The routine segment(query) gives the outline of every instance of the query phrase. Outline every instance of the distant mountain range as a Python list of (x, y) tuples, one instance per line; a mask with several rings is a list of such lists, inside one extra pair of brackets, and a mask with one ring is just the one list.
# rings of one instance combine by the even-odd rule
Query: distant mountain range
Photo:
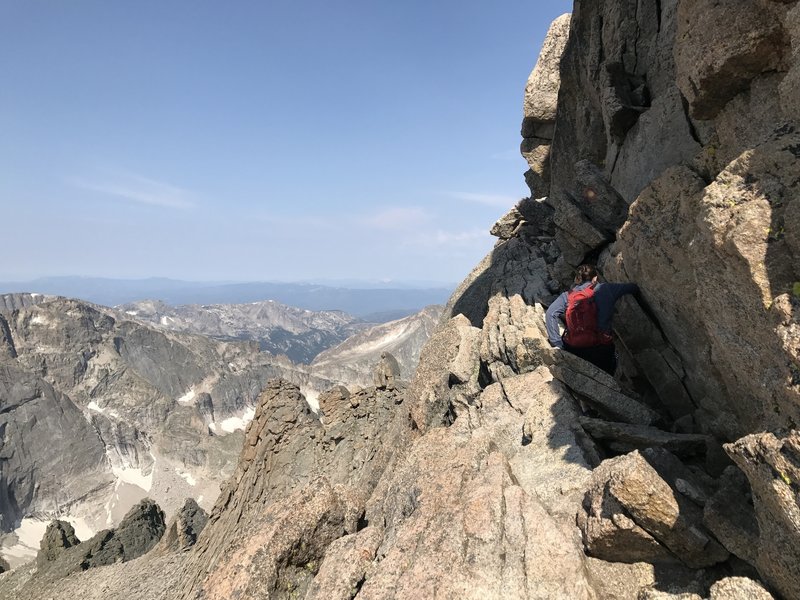
[(27, 543), (26, 528), (36, 528), (55, 515), (66, 519), (89, 534), (114, 524), (144, 495), (154, 499), (170, 515), (188, 495), (210, 509), (222, 481), (232, 472), (241, 449), (242, 431), (254, 414), (258, 396), (273, 377), (297, 384), (313, 408), (320, 393), (342, 383), (353, 390), (369, 385), (382, 352), (391, 352), (398, 360), (402, 380), (411, 379), (423, 344), (437, 323), (441, 308), (432, 306), (395, 322), (372, 325), (339, 311), (313, 312), (268, 301), (235, 305), (198, 305), (170, 306), (158, 301), (144, 301), (111, 308), (54, 295), (17, 293), (0, 296), (0, 553), (15, 567), (35, 554), (39, 541)]
[(241, 340), (250, 340), (258, 342), (261, 349), (275, 355), (282, 354), (297, 363), (310, 363), (318, 353), (342, 342), (357, 332), (371, 325), (341, 311), (312, 311), (288, 306), (272, 300), (242, 304), (184, 305), (172, 306), (160, 301), (146, 300), (115, 307), (127, 315), (161, 328), (189, 333), (194, 333), (228, 341)]
[(416, 312), (429, 305), (445, 303), (452, 292), (453, 286), (415, 288), (393, 283), (375, 283), (373, 287), (361, 287), (362, 284), (343, 287), (305, 283), (247, 282), (243, 283), (217, 282), (195, 282), (158, 278), (132, 280), (84, 277), (51, 277), (22, 282), (0, 282), (0, 294), (6, 293), (25, 292), (56, 295), (80, 299), (106, 306), (112, 306), (150, 299), (160, 300), (171, 305), (194, 304), (237, 304), (272, 300), (295, 307), (316, 311), (340, 310), (371, 322), (379, 322), (396, 319)]

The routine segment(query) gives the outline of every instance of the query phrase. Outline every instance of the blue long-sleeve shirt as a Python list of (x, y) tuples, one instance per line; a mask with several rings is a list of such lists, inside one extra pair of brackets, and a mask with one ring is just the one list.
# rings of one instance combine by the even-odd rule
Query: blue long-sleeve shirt
[[(598, 282), (595, 286), (594, 296), (597, 308), (597, 319), (598, 329), (603, 332), (611, 333), (614, 309), (616, 301), (623, 295), (638, 293), (639, 287), (633, 283), (610, 283)], [(568, 293), (564, 291), (550, 306), (546, 312), (546, 327), (550, 344), (554, 347), (563, 348), (563, 343), (559, 329), (559, 320), (563, 320), (566, 311)], [(579, 291), (589, 286), (591, 282), (586, 282), (572, 288)]]

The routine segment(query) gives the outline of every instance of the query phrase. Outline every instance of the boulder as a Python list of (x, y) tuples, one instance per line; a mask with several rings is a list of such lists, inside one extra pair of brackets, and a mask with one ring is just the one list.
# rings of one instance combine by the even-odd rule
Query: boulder
[(773, 600), (773, 596), (759, 583), (748, 578), (744, 577), (727, 577), (711, 585), (709, 596), (709, 600)]
[(105, 532), (101, 532), (78, 547), (82, 556), (80, 565), (82, 569), (129, 561), (146, 553), (156, 545), (163, 535), (166, 529), (165, 515), (158, 505), (149, 499), (144, 499), (130, 510), (125, 516), (116, 529), (110, 530), (110, 535)]
[(639, 451), (642, 456), (658, 473), (661, 478), (668, 483), (673, 490), (684, 496), (700, 507), (704, 507), (712, 496), (716, 493), (719, 487), (719, 482), (712, 477), (701, 467), (696, 464), (686, 464), (673, 453), (662, 447), (652, 447)]
[[(729, 554), (703, 530), (701, 511), (669, 486), (638, 451), (605, 461), (592, 473), (592, 482), (584, 499), (584, 515), (578, 517), (587, 551), (591, 548), (598, 558), (635, 562), (642, 559), (656, 561), (659, 551), (653, 544), (652, 539), (664, 546), (679, 560), (691, 568), (704, 568), (725, 561)], [(668, 555), (662, 554), (664, 561)]]
[(748, 479), (752, 490), (755, 513), (758, 524), (759, 543), (753, 550), (755, 557), (755, 565), (763, 579), (780, 594), (788, 598), (798, 598), (797, 578), (800, 561), (800, 504), (797, 499), (800, 474), (800, 433), (793, 431), (785, 435), (778, 436), (772, 433), (752, 434), (724, 447)]
[(335, 386), (319, 395), (318, 400), (321, 418), (325, 420), (337, 419), (341, 418), (340, 412), (346, 410), (350, 405), (351, 392), (345, 387), (340, 385)]
[(436, 331), (422, 350), (419, 366), (407, 392), (408, 403), (412, 420), (420, 431), (425, 432), (430, 428), (444, 423), (450, 413), (453, 400), (450, 386), (459, 385), (468, 393), (475, 393), (478, 389), (480, 345), (480, 330), (474, 327), (462, 316), (457, 316)]
[(514, 207), (494, 224), (490, 230), (490, 234), (503, 240), (509, 239), (515, 235), (520, 227), (524, 222), (524, 218), (517, 208)]

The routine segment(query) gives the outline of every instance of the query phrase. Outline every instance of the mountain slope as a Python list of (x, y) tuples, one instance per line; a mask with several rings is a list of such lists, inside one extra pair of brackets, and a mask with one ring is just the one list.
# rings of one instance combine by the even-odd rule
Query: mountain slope
[(392, 354), (399, 363), (401, 379), (410, 380), (419, 361), (419, 353), (437, 325), (442, 308), (438, 306), (430, 306), (416, 314), (391, 322), (373, 326), (353, 335), (338, 345), (321, 352), (311, 364), (311, 372), (320, 378), (344, 383), (349, 386), (360, 386), (365, 387), (373, 385), (373, 368), (380, 362), (383, 351)]
[(245, 304), (189, 305), (171, 306), (159, 301), (150, 300), (120, 305), (117, 309), (132, 317), (169, 330), (195, 333), (225, 340), (252, 340), (258, 342), (261, 349), (274, 354), (283, 354), (296, 363), (308, 363), (321, 351), (339, 343), (368, 325), (340, 311), (311, 311), (288, 306), (272, 301), (256, 302)]
[(17, 296), (4, 298), (3, 305), (16, 308), (0, 311), (0, 340), (5, 351), (0, 351), (0, 414), (3, 443), (0, 471), (6, 501), (0, 504), (2, 531), (38, 526), (24, 516), (42, 514), (78, 517), (92, 531), (117, 522), (136, 501), (149, 494), (171, 513), (188, 494), (210, 507), (218, 492), (218, 485), (234, 467), (243, 429), (261, 390), (269, 379), (278, 375), (305, 384), (315, 381), (313, 376), (258, 350), (257, 344), (215, 341), (198, 335), (160, 331), (125, 318), (125, 314), (71, 299)]

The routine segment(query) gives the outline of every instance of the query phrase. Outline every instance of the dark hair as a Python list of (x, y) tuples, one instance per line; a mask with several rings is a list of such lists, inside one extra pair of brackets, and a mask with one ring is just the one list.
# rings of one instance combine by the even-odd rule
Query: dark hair
[(590, 281), (597, 276), (597, 272), (594, 266), (587, 264), (583, 264), (578, 267), (576, 271), (575, 279), (575, 283), (579, 284), (585, 282)]

